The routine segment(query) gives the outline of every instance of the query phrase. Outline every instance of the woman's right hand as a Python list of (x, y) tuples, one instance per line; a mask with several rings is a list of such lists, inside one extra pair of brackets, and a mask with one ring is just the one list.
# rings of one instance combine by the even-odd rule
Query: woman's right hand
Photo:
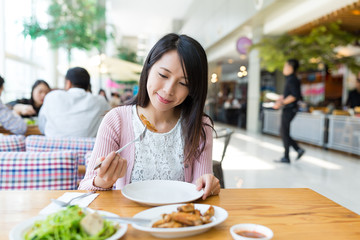
[(14, 111), (19, 115), (25, 115), (23, 116), (31, 115), (35, 115), (36, 113), (36, 111), (34, 109), (32, 105), (24, 104), (16, 104), (13, 108)]
[(97, 160), (97, 163), (102, 162), (101, 166), (97, 171), (97, 175), (94, 180), (94, 184), (96, 187), (107, 188), (111, 188), (118, 178), (121, 178), (125, 176), (127, 168), (127, 160), (123, 158), (118, 154), (113, 151), (113, 152), (109, 153), (106, 157), (102, 157)]

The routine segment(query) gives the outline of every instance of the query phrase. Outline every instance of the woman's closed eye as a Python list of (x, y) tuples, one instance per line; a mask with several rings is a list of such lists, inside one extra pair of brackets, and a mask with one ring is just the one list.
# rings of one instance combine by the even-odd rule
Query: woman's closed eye
[(159, 76), (163, 78), (167, 78), (166, 79), (168, 78), (166, 75), (159, 73)]
[(185, 82), (178, 82), (183, 86), (189, 87), (187, 86), (189, 85)]

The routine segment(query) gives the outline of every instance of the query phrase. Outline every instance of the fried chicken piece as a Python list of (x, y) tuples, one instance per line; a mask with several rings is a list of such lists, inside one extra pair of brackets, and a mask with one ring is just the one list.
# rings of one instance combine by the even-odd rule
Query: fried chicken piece
[(154, 125), (149, 122), (143, 114), (140, 114), (140, 118), (143, 124), (150, 130), (154, 132), (158, 132), (158, 131)]
[(180, 223), (175, 221), (171, 221), (171, 222), (164, 223), (157, 226), (155, 227), (160, 228), (177, 228), (184, 227), (184, 225)]
[(193, 226), (202, 225), (202, 221), (199, 216), (190, 213), (180, 212), (176, 212), (178, 213), (174, 213), (172, 217), (173, 217), (173, 221), (174, 220), (188, 226)]
[(180, 206), (176, 209), (180, 212), (183, 212), (190, 213), (194, 212), (195, 208), (194, 209), (194, 204), (192, 203), (188, 203), (188, 204)]
[(152, 227), (155, 228), (156, 228), (165, 223), (165, 220), (163, 219), (161, 219), (153, 223)]
[(204, 213), (204, 216), (210, 216), (210, 219), (213, 215), (214, 217), (214, 207), (212, 206), (210, 206), (208, 210)]

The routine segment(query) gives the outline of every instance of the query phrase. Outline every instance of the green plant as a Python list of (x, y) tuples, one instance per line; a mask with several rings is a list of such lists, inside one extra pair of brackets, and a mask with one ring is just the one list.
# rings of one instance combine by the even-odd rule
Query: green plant
[(347, 57), (339, 55), (334, 49), (338, 46), (345, 46), (353, 44), (359, 41), (359, 36), (341, 29), (341, 22), (335, 22), (328, 25), (323, 25), (312, 29), (312, 30), (309, 34), (300, 36), (285, 34), (278, 36), (265, 37), (258, 43), (251, 46), (251, 49), (258, 49), (261, 60), (262, 67), (271, 72), (282, 69), (285, 61), (290, 58), (295, 58), (299, 60), (301, 64), (301, 70), (308, 70), (317, 69), (319, 64), (325, 65), (330, 69), (334, 68), (336, 64), (345, 64), (354, 72), (360, 71), (360, 66), (355, 57)]
[(106, 33), (105, 8), (102, 1), (100, 2), (96, 0), (51, 0), (47, 12), (50, 17), (48, 23), (40, 23), (34, 15), (29, 19), (25, 20), (23, 24), (24, 29), (23, 32), (24, 36), (30, 36), (32, 40), (42, 36), (46, 37), (52, 48), (63, 48), (67, 50), (68, 54), (68, 60), (70, 63), (71, 57), (71, 50), (75, 48), (83, 50), (88, 50), (95, 48), (101, 53), (107, 40), (112, 36)]
[(115, 55), (119, 58), (123, 60), (124, 60), (135, 63), (142, 64), (140, 63), (142, 62), (137, 60), (137, 54), (133, 51), (128, 48), (129, 47), (122, 46), (118, 46), (117, 49), (118, 53)]

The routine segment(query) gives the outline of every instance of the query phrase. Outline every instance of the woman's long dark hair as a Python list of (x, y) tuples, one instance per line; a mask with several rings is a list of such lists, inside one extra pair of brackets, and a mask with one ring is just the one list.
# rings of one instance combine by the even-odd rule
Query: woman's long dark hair
[[(198, 158), (205, 148), (205, 143), (200, 146), (200, 142), (206, 142), (205, 125), (212, 127), (213, 123), (210, 117), (204, 113), (204, 107), (207, 94), (208, 84), (208, 66), (206, 54), (201, 45), (194, 39), (185, 35), (179, 35), (172, 33), (166, 35), (158, 41), (150, 51), (146, 59), (141, 73), (138, 94), (127, 104), (136, 104), (144, 108), (149, 104), (150, 100), (147, 90), (147, 85), (148, 77), (151, 67), (166, 53), (172, 50), (176, 50), (179, 55), (184, 74), (188, 80), (189, 94), (182, 104), (178, 106), (182, 111), (182, 130), (185, 143), (184, 153), (186, 162)], [(212, 126), (203, 123), (203, 116), (209, 117)]]

